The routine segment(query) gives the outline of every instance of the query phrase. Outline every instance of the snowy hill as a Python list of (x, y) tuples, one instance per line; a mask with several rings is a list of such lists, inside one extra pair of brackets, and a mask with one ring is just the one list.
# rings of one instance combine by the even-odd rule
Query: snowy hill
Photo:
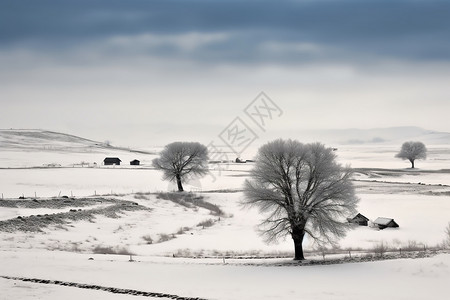
[(0, 168), (33, 167), (39, 167), (51, 165), (70, 166), (87, 163), (94, 164), (92, 163), (101, 164), (104, 158), (108, 156), (118, 157), (128, 164), (127, 160), (138, 159), (145, 163), (150, 161), (156, 153), (156, 151), (144, 151), (112, 146), (105, 143), (95, 141), (72, 135), (50, 131), (31, 129), (11, 129), (9, 130), (0, 130)]
[(94, 151), (100, 149), (109, 149), (123, 150), (135, 152), (142, 152), (119, 147), (115, 147), (108, 144), (68, 134), (50, 131), (34, 129), (12, 129), (6, 130), (2, 129), (0, 132), (0, 150), (13, 149), (48, 151), (57, 150), (57, 151), (74, 152), (79, 152)]

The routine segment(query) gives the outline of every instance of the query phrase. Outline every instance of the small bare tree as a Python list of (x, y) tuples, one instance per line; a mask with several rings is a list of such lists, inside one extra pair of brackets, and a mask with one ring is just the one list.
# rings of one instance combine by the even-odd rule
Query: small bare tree
[(445, 237), (444, 241), (443, 245), (444, 243), (444, 248), (450, 248), (450, 223), (449, 221), (448, 225), (445, 230)]
[(411, 163), (411, 168), (415, 167), (414, 163), (416, 159), (426, 159), (427, 155), (427, 149), (425, 145), (421, 142), (416, 142), (411, 141), (403, 143), (402, 147), (400, 151), (395, 157), (400, 158), (404, 160), (409, 160)]
[(259, 207), (259, 211), (269, 214), (261, 224), (263, 234), (268, 242), (275, 241), (288, 235), (292, 237), (295, 249), (295, 260), (304, 260), (302, 242), (306, 233), (318, 243), (328, 242), (335, 245), (336, 238), (343, 237), (349, 227), (346, 217), (355, 213), (355, 209), (358, 199), (355, 195), (351, 179), (351, 169), (342, 167), (336, 161), (336, 157), (331, 148), (326, 148), (321, 143), (303, 144), (294, 140), (283, 140), (279, 139), (265, 144), (259, 149), (254, 169), (251, 172), (251, 180), (246, 180), (244, 190), (245, 196), (244, 205)]
[(153, 160), (152, 163), (155, 168), (163, 171), (163, 180), (176, 180), (178, 189), (178, 191), (183, 191), (182, 180), (189, 176), (202, 176), (208, 173), (208, 169), (207, 165), (208, 161), (208, 154), (207, 147), (197, 142), (175, 142), (165, 146), (165, 148), (160, 152), (160, 157)]
[(381, 242), (375, 245), (373, 249), (374, 253), (380, 257), (382, 258), (384, 254), (388, 251), (388, 246), (383, 242), (385, 241), (381, 241)]

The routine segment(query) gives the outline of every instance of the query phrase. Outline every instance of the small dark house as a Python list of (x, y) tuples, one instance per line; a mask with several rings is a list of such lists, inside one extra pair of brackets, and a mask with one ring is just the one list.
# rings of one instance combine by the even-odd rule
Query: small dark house
[(396, 228), (400, 226), (393, 220), (395, 219), (389, 218), (379, 217), (373, 222), (374, 224), (374, 225), (378, 226), (379, 229), (384, 229), (389, 227), (394, 228)]
[(347, 218), (347, 221), (350, 223), (357, 224), (361, 226), (368, 226), (368, 223), (369, 219), (363, 215), (359, 213), (354, 217), (352, 218)]
[(120, 165), (121, 160), (119, 158), (115, 157), (108, 157), (104, 159), (104, 165)]
[(131, 161), (130, 160), (130, 165), (140, 165), (140, 161), (136, 159), (135, 159)]

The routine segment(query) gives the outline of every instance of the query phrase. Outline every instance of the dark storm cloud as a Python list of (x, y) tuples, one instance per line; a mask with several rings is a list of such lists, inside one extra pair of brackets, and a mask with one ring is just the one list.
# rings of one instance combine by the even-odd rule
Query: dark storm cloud
[(0, 47), (6, 48), (25, 47), (32, 48), (41, 47), (58, 51), (119, 36), (178, 36), (194, 32), (203, 34), (228, 33), (225, 38), (202, 44), (193, 51), (188, 51), (175, 43), (162, 43), (147, 45), (136, 45), (133, 39), (116, 50), (125, 53), (136, 51), (158, 56), (187, 58), (199, 61), (250, 62), (281, 62), (290, 63), (319, 60), (368, 60), (376, 58), (423, 60), (450, 60), (450, 3), (442, 1), (232, 1), (151, 1), (142, 0), (121, 1), (0, 1)]

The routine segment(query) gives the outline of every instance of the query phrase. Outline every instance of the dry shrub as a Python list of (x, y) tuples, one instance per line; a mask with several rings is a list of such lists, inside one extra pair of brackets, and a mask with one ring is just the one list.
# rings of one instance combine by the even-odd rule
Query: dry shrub
[(402, 250), (407, 251), (418, 251), (423, 249), (423, 245), (422, 247), (421, 244), (414, 240), (409, 240), (407, 244), (401, 248)]
[(446, 248), (450, 248), (450, 223), (449, 221), (447, 228), (446, 226), (445, 232), (444, 247)]
[(174, 236), (176, 235), (171, 234), (173, 235), (165, 234), (159, 234), (158, 244), (159, 243), (166, 242), (176, 237)]
[(146, 241), (147, 244), (152, 244), (153, 242), (153, 240), (150, 235), (144, 235), (146, 236), (142, 236), (142, 238), (145, 242)]
[(192, 228), (186, 227), (180, 227), (180, 228), (177, 232), (176, 234), (181, 235), (179, 234), (184, 234), (185, 232), (190, 230)]
[(381, 257), (389, 250), (388, 246), (384, 242), (380, 242), (382, 243), (379, 243), (373, 247), (373, 252), (377, 255)]
[(186, 193), (175, 192), (173, 193), (158, 193), (156, 198), (160, 199), (169, 200), (180, 205), (190, 208), (199, 207), (204, 208), (211, 211), (212, 214), (220, 216), (224, 214), (224, 213), (217, 205), (204, 201), (204, 197), (190, 192)]
[(137, 192), (134, 196), (135, 199), (145, 200), (149, 200), (149, 196), (148, 198), (149, 193), (147, 193)]
[(207, 220), (205, 220), (197, 224), (198, 227), (204, 227), (202, 228), (209, 227), (213, 226), (215, 222), (213, 221), (215, 220), (209, 219)]
[(133, 255), (135, 254), (131, 252), (125, 247), (115, 246), (117, 247), (109, 246), (98, 245), (93, 248), (93, 253), (98, 254), (106, 254), (125, 255)]

